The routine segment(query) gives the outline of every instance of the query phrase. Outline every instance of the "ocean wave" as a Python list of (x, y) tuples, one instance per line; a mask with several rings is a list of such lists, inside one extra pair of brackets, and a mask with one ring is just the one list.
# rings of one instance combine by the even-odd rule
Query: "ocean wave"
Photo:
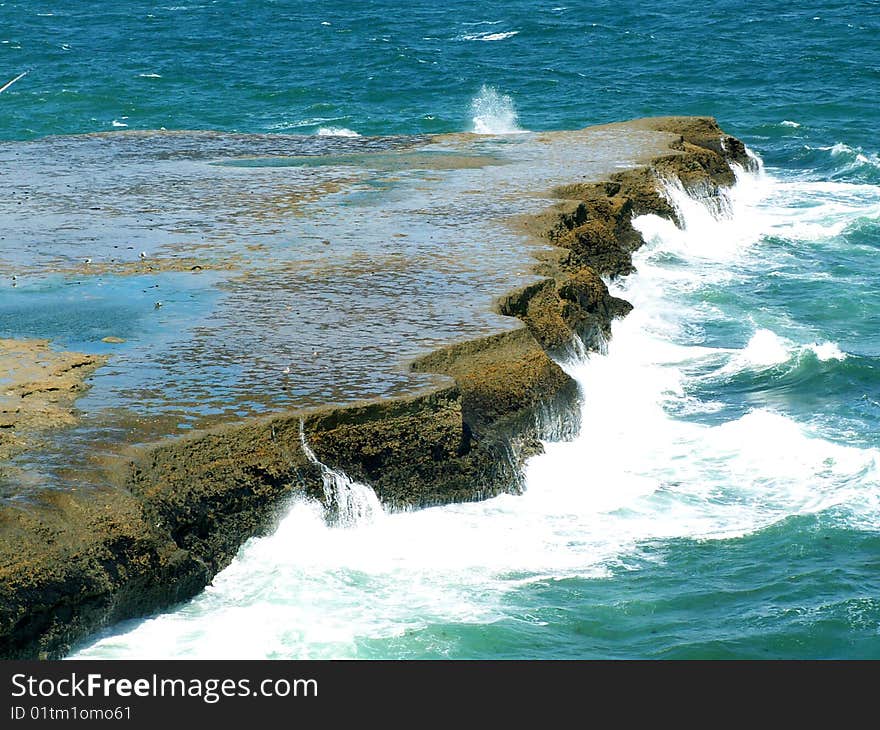
[(514, 30), (515, 31), (499, 32), (484, 32), (473, 34), (466, 34), (458, 37), (457, 40), (470, 41), (478, 41), (487, 42), (504, 40), (512, 37), (518, 35), (520, 31)]
[(794, 241), (812, 241), (832, 240), (854, 227), (861, 226), (866, 221), (880, 219), (880, 186), (869, 184), (840, 181), (826, 181), (776, 180), (767, 197), (765, 235), (775, 236)]
[(320, 127), (317, 131), (317, 136), (351, 137), (352, 138), (361, 136), (359, 133), (350, 129), (342, 127)]
[(834, 361), (842, 361), (848, 358), (849, 355), (841, 350), (838, 344), (834, 342), (815, 342), (807, 345), (807, 348), (814, 353), (820, 362)]
[[(854, 147), (841, 141), (832, 145), (820, 146), (803, 145), (803, 149), (806, 153), (807, 162), (815, 161), (818, 166), (831, 172), (832, 179), (851, 179), (857, 182), (862, 182), (875, 185), (880, 184), (880, 154), (867, 151), (861, 147)], [(826, 155), (824, 159), (815, 153)]]
[(734, 358), (734, 362), (740, 365), (748, 367), (752, 366), (765, 367), (778, 365), (800, 357), (807, 352), (811, 353), (821, 362), (833, 360), (841, 361), (847, 359), (847, 353), (843, 352), (837, 343), (829, 341), (814, 342), (804, 345), (798, 345), (768, 329), (757, 329), (744, 349), (737, 352)]
[(292, 129), (299, 129), (311, 127), (330, 126), (328, 123), (340, 121), (348, 118), (340, 115), (335, 117), (311, 117), (299, 120), (289, 121), (284, 121), (269, 125), (269, 129), (278, 131)]
[(737, 354), (734, 359), (737, 363), (747, 367), (753, 366), (762, 367), (777, 365), (787, 361), (792, 355), (792, 349), (789, 342), (768, 329), (758, 329), (752, 336), (744, 349)]

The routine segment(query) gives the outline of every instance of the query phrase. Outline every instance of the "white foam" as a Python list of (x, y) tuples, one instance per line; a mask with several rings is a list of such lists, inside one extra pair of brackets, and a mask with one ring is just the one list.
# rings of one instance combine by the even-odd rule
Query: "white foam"
[(138, 77), (145, 78), (162, 78), (161, 74), (155, 73), (141, 73)]
[(837, 343), (833, 342), (822, 342), (820, 343), (813, 343), (808, 346), (815, 354), (820, 361), (828, 361), (832, 360), (843, 361), (848, 357), (847, 353), (843, 352)]
[(472, 122), (472, 131), (478, 134), (499, 135), (521, 133), (525, 131), (518, 126), (518, 115), (511, 97), (500, 93), (491, 86), (483, 85), (477, 95), (472, 99), (470, 107)]
[(744, 350), (738, 356), (741, 361), (752, 366), (767, 367), (783, 363), (790, 359), (792, 351), (790, 342), (767, 329), (758, 329), (752, 336)]
[[(758, 243), (768, 224), (767, 216), (756, 207), (755, 202), (765, 196), (771, 185), (763, 173), (752, 175), (737, 167), (737, 176), (747, 181), (715, 197), (700, 200), (689, 196), (678, 180), (664, 181), (664, 194), (685, 224), (679, 229), (673, 222), (655, 215), (640, 216), (632, 223), (650, 245), (639, 252), (636, 257), (644, 264), (660, 255), (673, 254), (689, 261), (714, 262), (724, 263), (737, 259), (744, 250)], [(736, 220), (738, 225), (722, 225), (718, 219)]]
[(797, 128), (801, 127), (801, 124), (795, 121), (788, 120), (784, 120), (779, 124), (782, 126), (792, 128)]
[(780, 365), (796, 359), (806, 352), (812, 352), (819, 361), (843, 361), (849, 356), (842, 351), (837, 343), (828, 341), (816, 342), (805, 345), (798, 345), (790, 340), (780, 336), (769, 329), (759, 328), (754, 333), (743, 350), (729, 350), (730, 358), (727, 364), (718, 371), (718, 375), (727, 375), (749, 369), (764, 369)]
[(467, 34), (460, 37), (461, 40), (472, 41), (480, 41), (484, 42), (499, 41), (507, 39), (517, 35), (520, 31), (497, 32), (484, 32), (473, 34)]
[(328, 123), (346, 119), (342, 115), (335, 117), (319, 117), (307, 118), (299, 120), (289, 121), (284, 121), (269, 125), (269, 129), (277, 130), (296, 129), (307, 127), (324, 126)]
[[(828, 151), (833, 158), (843, 158), (847, 163), (841, 168), (839, 172), (844, 174), (850, 172), (866, 165), (871, 167), (880, 168), (880, 156), (875, 153), (867, 153), (860, 147), (853, 147), (844, 143), (837, 143), (831, 146), (822, 146), (814, 148), (823, 151)], [(814, 149), (806, 145), (804, 146), (808, 149)]]
[(761, 227), (765, 234), (793, 240), (810, 242), (833, 239), (861, 219), (877, 219), (880, 215), (880, 190), (877, 186), (839, 182), (793, 180), (774, 184), (769, 190), (763, 207), (765, 220)]
[(326, 136), (347, 137), (352, 138), (362, 136), (358, 133), (350, 129), (342, 127), (320, 127), (317, 131), (317, 136)]
[(124, 122), (115, 119), (111, 121), (111, 125), (116, 128), (123, 128), (128, 127), (128, 124)]

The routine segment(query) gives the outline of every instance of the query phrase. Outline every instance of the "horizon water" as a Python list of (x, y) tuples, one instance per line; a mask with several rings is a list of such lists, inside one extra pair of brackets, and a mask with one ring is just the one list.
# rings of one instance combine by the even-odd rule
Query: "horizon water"
[(0, 137), (10, 145), (43, 137), (120, 129), (214, 129), (250, 134), (299, 133), (358, 142), (358, 137), (468, 131), (520, 137), (530, 130), (565, 129), (653, 114), (711, 114), (764, 161), (761, 173), (740, 173), (721, 210), (709, 211), (671, 184), (666, 191), (684, 226), (645, 215), (634, 222), (647, 243), (634, 255), (638, 273), (610, 285), (636, 308), (614, 324), (606, 351), (563, 364), (583, 390), (583, 430), (569, 442), (551, 442), (526, 465), (524, 494), (405, 513), (385, 514), (369, 488), (326, 468), (326, 488), (344, 497), (346, 518), (329, 525), (316, 502), (295, 501), (273, 535), (251, 540), (200, 596), (163, 614), (115, 626), (76, 649), (77, 657), (293, 658), (880, 658), (880, 371), (880, 161), (877, 142), (879, 60), (869, 49), (880, 24), (878, 3), (828, 3), (819, 11), (780, 12), (775, 4), (715, 3), (708, 9), (675, 2), (648, 13), (635, 4), (599, 3), (588, 8), (515, 2), (495, 11), (482, 4), (421, 5), (398, 17), (386, 3), (329, 3), (319, 9), (281, 3), (135, 4), (94, 17), (72, 3), (0, 3), (0, 86), (27, 69), (29, 73), (0, 94)]

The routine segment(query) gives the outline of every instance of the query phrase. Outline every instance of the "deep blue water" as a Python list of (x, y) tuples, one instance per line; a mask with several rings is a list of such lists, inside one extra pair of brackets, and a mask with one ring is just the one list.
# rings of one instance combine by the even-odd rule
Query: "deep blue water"
[[(234, 1), (161, 3), (133, 0), (95, 8), (81, 2), (0, 2), (0, 68), (10, 78), (27, 69), (30, 75), (9, 90), (0, 114), (0, 137), (11, 138), (110, 130), (114, 119), (134, 129), (199, 129), (313, 132), (320, 126), (343, 126), (365, 135), (457, 131), (469, 127), (468, 103), (484, 83), (513, 96), (524, 128), (565, 129), (638, 116), (670, 114), (713, 114), (726, 128), (758, 145), (771, 165), (797, 148), (776, 125), (784, 119), (797, 120), (809, 138), (869, 147), (875, 139), (880, 93), (880, 58), (876, 51), (880, 6), (877, 2), (826, 2), (814, 7), (784, 8), (773, 2), (668, 2), (656, 7), (633, 2), (541, 3), (516, 0), (502, 4), (466, 2), (431, 3)], [(508, 33), (517, 34), (500, 40), (479, 40)]]
[[(254, 622), (244, 607), (264, 612), (268, 634), (244, 643), (268, 656), (491, 657), (859, 657), (880, 658), (880, 492), (877, 456), (880, 445), (880, 143), (880, 2), (831, 2), (793, 8), (774, 2), (546, 2), (288, 2), (265, 0), (165, 3), (134, 0), (102, 5), (49, 1), (0, 2), (0, 84), (29, 72), (0, 95), (0, 139), (16, 140), (122, 129), (190, 129), (309, 135), (344, 130), (365, 136), (469, 131), (475, 126), (474, 99), (527, 130), (566, 129), (648, 115), (712, 114), (762, 158), (771, 181), (742, 183), (766, 190), (722, 225), (749, 241), (735, 253), (705, 257), (665, 231), (627, 293), (648, 312), (653, 303), (677, 314), (641, 322), (650, 342), (665, 339), (682, 348), (712, 348), (709, 354), (686, 353), (675, 367), (680, 388), (652, 391), (676, 438), (652, 447), (650, 429), (630, 448), (648, 453), (627, 472), (589, 486), (621, 496), (611, 505), (558, 489), (573, 473), (586, 474), (604, 459), (583, 446), (579, 471), (554, 452), (555, 504), (576, 503), (563, 532), (518, 516), (515, 530), (534, 530), (535, 563), (499, 557), (488, 543), (504, 535), (515, 506), (464, 509), (486, 542), (463, 543), (488, 554), (485, 563), (455, 555), (433, 567), (387, 567), (388, 541), (426, 531), (446, 543), (457, 513), (427, 514), (413, 527), (394, 517), (383, 538), (334, 537), (303, 513), (293, 523), (325, 549), (325, 562), (285, 565), (292, 581), (276, 594), (257, 579), (246, 599), (227, 587), (237, 574), (257, 575), (270, 550), (253, 546), (236, 571), (191, 606), (97, 645), (92, 652), (130, 656), (154, 647), (202, 656), (202, 640)], [(670, 362), (654, 358), (642, 373), (667, 373)], [(691, 220), (708, 243), (719, 230)], [(637, 476), (655, 483), (647, 492), (630, 480)], [(413, 550), (428, 562), (436, 552)], [(244, 649), (231, 643), (219, 656)], [(197, 629), (176, 628), (191, 618)]]

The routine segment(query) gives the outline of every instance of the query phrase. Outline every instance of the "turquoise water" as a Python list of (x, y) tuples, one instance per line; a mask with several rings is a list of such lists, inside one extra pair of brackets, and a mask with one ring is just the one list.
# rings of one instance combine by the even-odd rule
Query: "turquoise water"
[[(119, 627), (81, 652), (101, 656), (612, 657), (880, 657), (880, 429), (880, 161), (876, 133), (880, 111), (880, 2), (838, 2), (794, 11), (769, 2), (668, 3), (648, 10), (643, 3), (436, 3), (332, 2), (124, 2), (91, 11), (84, 2), (0, 2), (0, 84), (29, 72), (0, 95), (0, 139), (16, 141), (79, 133), (158, 129), (339, 136), (561, 129), (652, 114), (711, 114), (764, 160), (765, 175), (743, 178), (720, 220), (670, 190), (687, 224), (683, 233), (651, 218), (638, 222), (649, 244), (638, 258), (639, 274), (619, 287), (637, 309), (615, 328), (608, 355), (568, 366), (584, 386), (585, 407), (600, 424), (570, 444), (548, 444), (547, 454), (529, 464), (526, 495), (384, 518), (356, 527), (328, 529), (314, 505), (296, 504), (274, 537), (252, 542), (201, 597), (171, 613)], [(105, 312), (100, 293), (81, 307), (71, 345), (95, 339)], [(2, 330), (38, 333), (46, 324), (20, 300)], [(125, 336), (147, 315), (134, 302), (114, 326)], [(4, 158), (7, 180), (23, 173), (11, 152)], [(210, 307), (212, 294), (195, 287), (199, 307)]]

